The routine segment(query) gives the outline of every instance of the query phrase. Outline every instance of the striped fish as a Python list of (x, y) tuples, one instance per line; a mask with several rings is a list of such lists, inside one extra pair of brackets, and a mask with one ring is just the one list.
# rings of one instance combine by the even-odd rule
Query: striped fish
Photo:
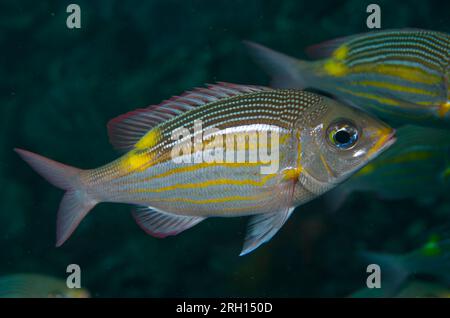
[[(384, 277), (382, 288), (375, 288), (371, 289), (366, 287), (353, 293), (350, 297), (359, 298), (397, 297), (402, 294), (402, 290), (409, 281), (416, 279), (420, 277), (434, 281), (442, 282), (448, 285), (450, 277), (448, 269), (450, 265), (449, 261), (450, 241), (448, 235), (448, 231), (444, 229), (435, 229), (429, 236), (427, 240), (420, 247), (402, 254), (393, 254), (365, 251), (361, 251), (358, 253), (361, 259), (361, 263), (365, 267), (369, 264), (376, 264), (382, 268)], [(445, 297), (449, 297), (450, 295), (446, 293)]]
[[(197, 224), (206, 218), (218, 216), (227, 217), (253, 215), (241, 255), (248, 253), (270, 239), (286, 221), (295, 207), (312, 199), (341, 182), (393, 143), (395, 139), (393, 130), (378, 120), (356, 109), (312, 93), (290, 89), (276, 90), (264, 87), (221, 83), (205, 88), (199, 88), (154, 106), (133, 111), (109, 121), (109, 137), (115, 147), (126, 152), (121, 158), (96, 169), (82, 170), (61, 164), (24, 150), (16, 149), (20, 156), (52, 184), (67, 191), (61, 202), (57, 218), (57, 246), (61, 245), (72, 233), (85, 215), (99, 202), (118, 202), (139, 205), (133, 215), (140, 227), (152, 236), (163, 237), (177, 234)], [(278, 154), (269, 160), (251, 155)], [(200, 121), (201, 127), (195, 127)], [(211, 158), (211, 154), (220, 155)], [(263, 168), (277, 167), (271, 170)]]
[(13, 274), (0, 277), (0, 298), (89, 298), (90, 296), (89, 292), (85, 289), (81, 288), (68, 288), (64, 280), (44, 275), (34, 274)]
[(413, 123), (427, 125), (441, 125), (450, 128), (450, 35), (445, 33), (415, 29), (377, 31), (341, 38), (310, 47), (307, 52), (312, 56), (320, 59), (311, 62), (298, 60), (279, 53), (257, 44), (248, 42), (248, 46), (256, 59), (273, 77), (275, 87), (290, 88), (313, 88), (330, 94), (373, 113), (393, 124)]

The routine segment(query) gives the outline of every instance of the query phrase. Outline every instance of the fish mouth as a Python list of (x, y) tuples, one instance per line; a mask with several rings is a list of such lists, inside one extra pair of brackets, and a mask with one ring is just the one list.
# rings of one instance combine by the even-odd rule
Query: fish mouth
[(392, 132), (387, 136), (385, 141), (381, 146), (379, 150), (381, 152), (393, 145), (396, 141), (397, 139), (396, 134), (396, 130), (394, 129), (392, 129)]
[(397, 139), (396, 136), (396, 130), (392, 128), (389, 128), (390, 132), (386, 134), (385, 134), (380, 138), (369, 152), (368, 154), (368, 158), (373, 159), (383, 152), (395, 143)]

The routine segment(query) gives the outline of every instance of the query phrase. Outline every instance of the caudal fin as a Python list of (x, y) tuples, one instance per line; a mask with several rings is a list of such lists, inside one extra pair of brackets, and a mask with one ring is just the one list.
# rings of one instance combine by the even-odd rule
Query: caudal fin
[(268, 48), (256, 43), (248, 41), (244, 41), (244, 43), (247, 47), (257, 63), (270, 75), (272, 76), (272, 82), (271, 86), (278, 88), (304, 88), (309, 87), (311, 74), (308, 66), (308, 62), (299, 60)]
[(98, 202), (89, 196), (85, 188), (80, 179), (81, 170), (70, 166), (65, 165), (44, 157), (22, 149), (13, 149), (19, 154), (21, 158), (29, 164), (32, 168), (49, 182), (59, 188), (67, 190), (60, 204), (57, 216), (57, 225), (56, 246), (61, 246), (70, 236), (84, 217)]

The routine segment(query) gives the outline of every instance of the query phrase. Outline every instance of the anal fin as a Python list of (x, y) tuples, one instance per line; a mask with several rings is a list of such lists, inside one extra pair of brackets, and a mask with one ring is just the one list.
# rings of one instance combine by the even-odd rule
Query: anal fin
[(194, 226), (205, 219), (204, 217), (178, 215), (156, 210), (156, 209), (149, 207), (142, 207), (132, 213), (137, 223), (146, 233), (158, 238), (162, 238), (175, 235)]

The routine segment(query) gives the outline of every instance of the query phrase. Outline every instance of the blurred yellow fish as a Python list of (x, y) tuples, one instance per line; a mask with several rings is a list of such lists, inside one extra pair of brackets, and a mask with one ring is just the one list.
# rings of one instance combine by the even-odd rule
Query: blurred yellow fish
[(323, 59), (311, 62), (298, 60), (254, 43), (246, 42), (258, 61), (273, 77), (275, 87), (290, 88), (313, 88), (333, 95), (365, 110), (373, 112), (390, 123), (402, 124), (413, 123), (450, 127), (450, 36), (446, 33), (415, 29), (392, 29), (365, 33), (332, 40), (312, 47), (308, 51), (312, 56)]
[(91, 296), (85, 288), (68, 288), (64, 280), (55, 278), (49, 276), (34, 274), (14, 274), (0, 277), (0, 298), (87, 298)]
[[(436, 280), (447, 287), (450, 286), (450, 240), (446, 232), (438, 234), (431, 234), (426, 242), (420, 248), (404, 254), (395, 254), (368, 252), (359, 253), (367, 264), (376, 264), (380, 266), (381, 270), (381, 288), (363, 288), (352, 294), (351, 297), (365, 298), (384, 297), (399, 297), (413, 290), (405, 291), (404, 289), (414, 278), (420, 275)], [(448, 288), (446, 292), (441, 289), (440, 292), (441, 297), (449, 297)]]
[[(447, 285), (434, 282), (430, 282), (416, 279), (412, 279), (404, 283), (397, 293), (393, 294), (392, 297), (397, 298), (450, 298), (450, 289)], [(372, 289), (364, 288), (350, 295), (350, 297), (357, 298), (367, 298), (386, 297), (381, 289)]]

